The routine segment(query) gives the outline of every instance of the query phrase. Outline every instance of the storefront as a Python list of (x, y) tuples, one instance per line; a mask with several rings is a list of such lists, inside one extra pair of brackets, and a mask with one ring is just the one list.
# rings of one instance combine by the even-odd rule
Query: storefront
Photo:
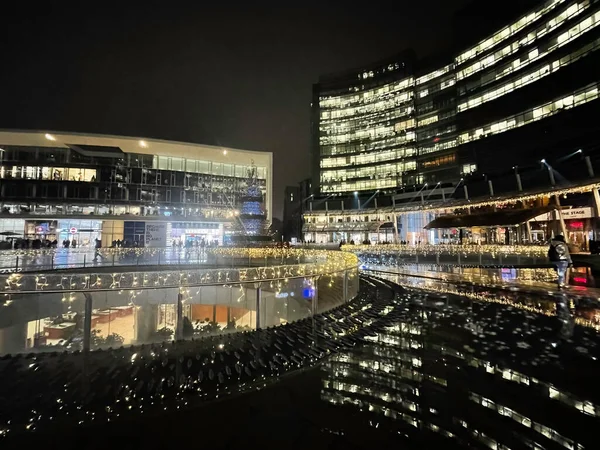
[(94, 247), (95, 245), (96, 239), (101, 239), (102, 231), (102, 221), (94, 220), (67, 219), (63, 220), (58, 220), (57, 235), (58, 245), (60, 246), (63, 241), (67, 240), (76, 242), (77, 247)]
[[(592, 207), (584, 207), (580, 208), (562, 209), (560, 212), (565, 225), (567, 242), (574, 247), (574, 250), (580, 250), (587, 251), (589, 247), (589, 241), (594, 239), (594, 216)], [(540, 215), (534, 218), (531, 222), (532, 234), (540, 241), (547, 241), (551, 236), (562, 232), (560, 222), (559, 212), (555, 211)]]

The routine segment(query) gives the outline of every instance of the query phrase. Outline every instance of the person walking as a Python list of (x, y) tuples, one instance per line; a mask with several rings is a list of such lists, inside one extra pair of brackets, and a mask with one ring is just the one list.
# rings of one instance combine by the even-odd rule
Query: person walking
[(567, 280), (566, 276), (568, 267), (572, 265), (572, 262), (568, 248), (563, 235), (558, 235), (550, 240), (550, 246), (548, 252), (548, 258), (555, 266), (558, 275), (558, 279), (557, 281), (559, 289), (567, 286)]

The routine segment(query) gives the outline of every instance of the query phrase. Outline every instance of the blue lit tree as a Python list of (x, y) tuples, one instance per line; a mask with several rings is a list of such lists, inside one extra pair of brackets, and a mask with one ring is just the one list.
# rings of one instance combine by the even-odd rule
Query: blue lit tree
[(268, 234), (267, 229), (268, 226), (265, 212), (263, 194), (259, 182), (256, 168), (252, 160), (252, 166), (248, 169), (246, 185), (246, 191), (241, 200), (240, 222), (241, 228), (239, 232), (247, 236), (264, 236)]

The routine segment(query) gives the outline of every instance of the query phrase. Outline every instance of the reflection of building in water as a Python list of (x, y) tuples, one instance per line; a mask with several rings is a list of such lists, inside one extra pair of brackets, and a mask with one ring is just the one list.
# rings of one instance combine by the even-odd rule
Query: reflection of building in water
[[(370, 420), (392, 425), (397, 424), (404, 434), (413, 427), (421, 433), (437, 433), (457, 441), (462, 445), (482, 445), (494, 449), (519, 448), (561, 448), (576, 449), (591, 446), (590, 432), (600, 416), (600, 407), (577, 397), (558, 386), (574, 380), (565, 380), (564, 373), (557, 377), (554, 368), (544, 368), (545, 379), (526, 374), (522, 368), (514, 370), (509, 359), (499, 359), (494, 363), (470, 348), (490, 325), (486, 321), (457, 323), (455, 314), (442, 326), (434, 325), (430, 314), (422, 313), (412, 322), (401, 322), (372, 338), (368, 344), (351, 352), (335, 355), (324, 365), (327, 373), (321, 395), (324, 400), (333, 404), (355, 407), (379, 416)], [(502, 320), (499, 314), (494, 320)]]

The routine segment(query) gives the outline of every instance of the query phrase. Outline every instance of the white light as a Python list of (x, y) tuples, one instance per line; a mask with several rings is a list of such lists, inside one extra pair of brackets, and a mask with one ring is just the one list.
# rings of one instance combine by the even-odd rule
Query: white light
[(45, 138), (51, 141), (55, 141), (56, 139), (53, 135), (46, 133), (45, 136)]
[(145, 141), (140, 141), (140, 147), (144, 148), (148, 148), (148, 143)]
[(541, 163), (545, 164), (547, 162), (545, 161), (547, 160), (543, 159), (542, 158)]
[(583, 151), (584, 150), (580, 149), (576, 152), (578, 153), (582, 153)]
[(223, 155), (227, 155), (227, 150), (223, 150)]
[(357, 196), (358, 194), (358, 192), (356, 191), (354, 191), (354, 195)]

